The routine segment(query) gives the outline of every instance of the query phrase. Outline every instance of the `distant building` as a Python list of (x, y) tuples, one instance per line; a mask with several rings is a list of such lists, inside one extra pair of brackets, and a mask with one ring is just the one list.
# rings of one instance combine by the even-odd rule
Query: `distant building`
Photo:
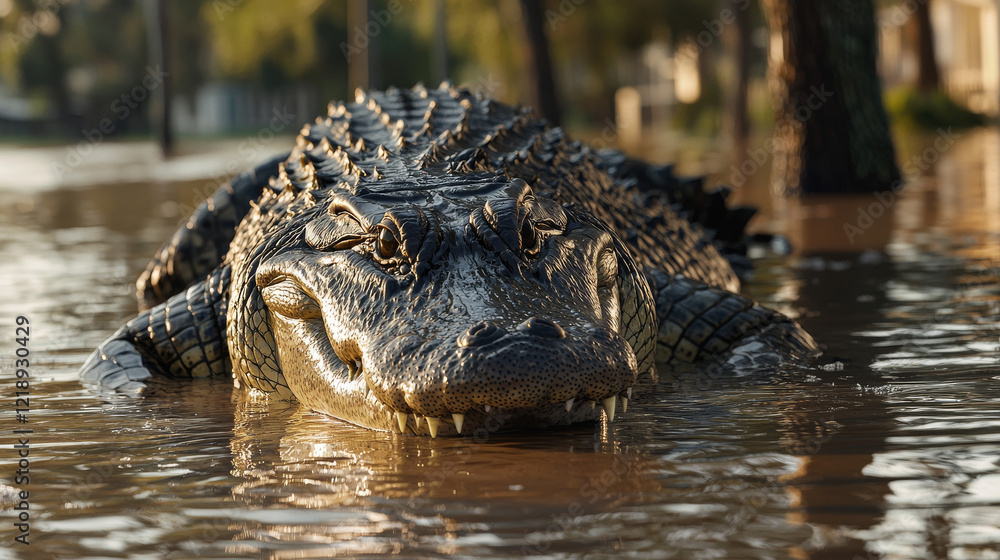
[[(943, 88), (956, 100), (963, 103), (972, 110), (993, 116), (1000, 114), (1000, 0), (932, 0), (930, 7), (936, 54)], [(913, 14), (917, 3), (930, 0), (905, 0), (879, 11), (878, 18), (880, 33), (880, 71), (887, 86), (916, 83), (918, 69), (916, 28)]]
[(280, 128), (287, 134), (297, 134), (300, 124), (312, 121), (317, 115), (325, 114), (315, 88), (304, 85), (295, 85), (271, 92), (265, 92), (238, 84), (212, 82), (199, 87), (192, 100), (185, 96), (175, 96), (174, 101), (173, 122), (174, 130), (183, 135), (244, 134), (255, 130)]

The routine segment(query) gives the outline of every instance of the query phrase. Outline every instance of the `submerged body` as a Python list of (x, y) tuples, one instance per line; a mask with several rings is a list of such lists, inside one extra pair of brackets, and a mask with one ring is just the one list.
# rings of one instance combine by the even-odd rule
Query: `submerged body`
[[(677, 184), (649, 184), (655, 174), (638, 162), (595, 153), (529, 113), (446, 86), (359, 94), (356, 103), (331, 105), (328, 116), (304, 127), (291, 154), (265, 164), (220, 189), (164, 247), (139, 281), (139, 297), (150, 309), (126, 325), (96, 351), (83, 367), (82, 377), (122, 391), (141, 390), (150, 376), (197, 377), (232, 374), (238, 387), (298, 400), (313, 409), (374, 429), (434, 435), (497, 427), (548, 426), (590, 420), (622, 409), (638, 376), (660, 364), (718, 357), (751, 340), (789, 356), (815, 353), (815, 343), (793, 321), (738, 294), (739, 280), (704, 228), (677, 214), (668, 203), (676, 193), (641, 198), (637, 186), (681, 189)], [(739, 217), (716, 205), (711, 208), (716, 230)]]

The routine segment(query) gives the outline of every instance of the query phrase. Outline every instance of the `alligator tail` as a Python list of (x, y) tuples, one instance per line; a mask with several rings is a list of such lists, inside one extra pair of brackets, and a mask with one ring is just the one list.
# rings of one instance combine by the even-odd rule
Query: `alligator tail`
[(654, 201), (670, 208), (680, 216), (701, 227), (708, 233), (714, 244), (732, 265), (740, 278), (753, 267), (746, 257), (748, 240), (745, 228), (757, 211), (755, 207), (742, 205), (729, 206), (727, 202), (731, 189), (722, 185), (709, 190), (705, 190), (705, 178), (700, 176), (677, 177), (672, 164), (658, 165), (630, 158), (620, 152), (608, 149), (600, 151), (598, 166), (635, 194), (637, 203), (647, 207), (652, 206)]
[(748, 297), (694, 281), (681, 276), (671, 276), (659, 271), (647, 271), (647, 277), (654, 295), (658, 325), (656, 360), (658, 364), (690, 363), (726, 356), (734, 363), (751, 362), (745, 365), (773, 365), (783, 358), (802, 359), (818, 355), (820, 350), (813, 338), (793, 320), (776, 311), (759, 305)]
[(165, 301), (207, 275), (222, 263), (235, 236), (236, 228), (269, 183), (270, 178), (278, 174), (280, 164), (287, 159), (288, 153), (270, 159), (253, 169), (245, 172), (219, 187), (213, 195), (199, 205), (192, 215), (169, 240), (160, 248), (136, 283), (140, 309), (148, 309)]

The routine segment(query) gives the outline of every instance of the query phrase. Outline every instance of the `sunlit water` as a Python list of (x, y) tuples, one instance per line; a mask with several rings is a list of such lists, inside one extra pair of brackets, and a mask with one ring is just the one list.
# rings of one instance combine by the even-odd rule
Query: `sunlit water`
[[(827, 348), (824, 358), (806, 368), (790, 364), (763, 378), (730, 379), (696, 371), (664, 373), (658, 382), (646, 380), (614, 424), (525, 433), (430, 439), (371, 432), (292, 406), (233, 398), (228, 381), (183, 383), (142, 401), (97, 396), (76, 383), (75, 371), (90, 351), (135, 311), (129, 284), (211, 183), (155, 183), (20, 187), (17, 174), (4, 176), (0, 190), (0, 306), (1, 482), (12, 486), (16, 469), (13, 429), (30, 427), (30, 545), (15, 544), (12, 510), (3, 512), (1, 558), (196, 558), (431, 557), (448, 553), (462, 557), (810, 558), (815, 559), (1000, 559), (1000, 376), (997, 322), (1000, 312), (1000, 136), (994, 131), (968, 131), (851, 242), (843, 228), (876, 198), (773, 202), (762, 193), (766, 168), (739, 195), (764, 207), (758, 228), (786, 231), (797, 250), (792, 256), (761, 259), (747, 292), (797, 318)], [(32, 388), (28, 423), (14, 418), (14, 317), (31, 319)], [(39, 157), (33, 150), (5, 151), (3, 161), (17, 162)], [(904, 155), (918, 153), (934, 140), (932, 136), (903, 146)]]

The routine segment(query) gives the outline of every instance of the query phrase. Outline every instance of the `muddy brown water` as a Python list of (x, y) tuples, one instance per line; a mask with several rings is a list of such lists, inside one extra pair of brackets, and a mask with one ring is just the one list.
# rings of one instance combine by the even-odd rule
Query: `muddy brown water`
[[(867, 197), (787, 201), (766, 195), (766, 164), (738, 195), (765, 210), (755, 227), (786, 232), (796, 249), (791, 256), (764, 256), (745, 291), (795, 317), (826, 347), (826, 355), (809, 369), (790, 364), (763, 378), (739, 379), (681, 370), (641, 384), (627, 410), (612, 423), (533, 432), (430, 439), (372, 432), (290, 405), (235, 398), (227, 381), (184, 383), (141, 401), (94, 394), (76, 381), (74, 373), (91, 350), (134, 312), (135, 301), (128, 286), (206, 186), (205, 180), (101, 180), (47, 181), (46, 150), (8, 148), (0, 156), (9, 169), (0, 189), (0, 396), (0, 482), (30, 491), (28, 545), (17, 542), (16, 510), (0, 513), (1, 558), (152, 558), (500, 557), (589, 558), (1000, 559), (1000, 374), (997, 325), (1000, 314), (1000, 134), (994, 130), (965, 131), (945, 152), (930, 153), (934, 135), (902, 142), (903, 158), (919, 157), (926, 168), (890, 203)], [(30, 318), (30, 409), (23, 424), (15, 419), (15, 317)], [(17, 429), (30, 429), (30, 483), (16, 486)], [(733, 171), (721, 166), (717, 178), (729, 181)], [(126, 158), (109, 148), (101, 158)], [(862, 233), (851, 236), (843, 225), (856, 225)]]

